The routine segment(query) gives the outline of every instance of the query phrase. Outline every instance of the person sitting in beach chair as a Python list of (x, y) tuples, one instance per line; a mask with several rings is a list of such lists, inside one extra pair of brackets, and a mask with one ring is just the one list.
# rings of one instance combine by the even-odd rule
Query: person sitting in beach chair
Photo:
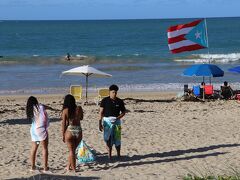
[(221, 95), (223, 99), (232, 99), (234, 95), (232, 88), (229, 86), (227, 81), (225, 81), (223, 86), (221, 86)]
[(180, 97), (180, 95), (182, 99), (183, 97), (183, 100), (187, 101), (191, 100), (190, 101), (195, 99), (195, 95), (193, 94), (193, 90), (188, 88), (188, 84), (185, 84), (184, 86), (184, 90), (183, 94), (181, 93), (180, 92), (178, 96)]
[(188, 84), (184, 84), (184, 96), (188, 96), (189, 94)]
[(188, 91), (188, 84), (184, 84), (184, 93), (187, 93)]
[(205, 84), (205, 82), (201, 82), (200, 89), (200, 98), (203, 98), (203, 93), (206, 93), (204, 92), (205, 88), (204, 90)]

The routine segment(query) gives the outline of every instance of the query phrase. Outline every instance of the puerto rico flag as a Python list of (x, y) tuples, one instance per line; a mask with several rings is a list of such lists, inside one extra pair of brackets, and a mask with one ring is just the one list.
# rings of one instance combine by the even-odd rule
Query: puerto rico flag
[(173, 26), (171, 26), (168, 30), (168, 44), (169, 48), (172, 53), (178, 53), (186, 51), (192, 51), (200, 49), (207, 48), (208, 47), (207, 42), (206, 29), (205, 24), (203, 20), (197, 20), (190, 23)]

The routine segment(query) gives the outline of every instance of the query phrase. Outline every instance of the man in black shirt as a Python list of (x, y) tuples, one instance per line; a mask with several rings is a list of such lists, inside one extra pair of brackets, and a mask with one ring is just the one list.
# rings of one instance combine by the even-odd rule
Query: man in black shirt
[(100, 108), (100, 112), (99, 129), (101, 132), (104, 128), (104, 139), (106, 143), (108, 150), (109, 159), (111, 159), (112, 155), (112, 147), (114, 143), (117, 151), (118, 158), (120, 158), (121, 142), (121, 123), (120, 119), (124, 116), (126, 111), (123, 100), (117, 97), (118, 86), (116, 85), (111, 85), (109, 88), (109, 96), (105, 98), (101, 101)]

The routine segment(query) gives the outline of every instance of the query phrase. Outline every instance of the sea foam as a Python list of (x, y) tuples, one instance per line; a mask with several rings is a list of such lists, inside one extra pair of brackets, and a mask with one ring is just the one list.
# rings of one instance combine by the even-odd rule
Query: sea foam
[(240, 53), (231, 53), (229, 54), (194, 54), (190, 57), (185, 58), (181, 59), (176, 59), (173, 61), (178, 62), (183, 62), (200, 63), (220, 63), (224, 64), (239, 61), (240, 59)]

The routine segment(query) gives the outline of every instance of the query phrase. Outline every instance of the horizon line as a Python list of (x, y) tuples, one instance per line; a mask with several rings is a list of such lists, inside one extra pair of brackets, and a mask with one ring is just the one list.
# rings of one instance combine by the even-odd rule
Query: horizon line
[(128, 19), (123, 18), (119, 18), (107, 19), (109, 18), (103, 19), (0, 19), (0, 21), (105, 21), (120, 20), (118, 21), (125, 20), (159, 20), (180, 19), (201, 19), (205, 18), (209, 19), (220, 18), (239, 18), (240, 16), (217, 16), (213, 17), (186, 17), (178, 18), (180, 17), (174, 18), (128, 18)]

